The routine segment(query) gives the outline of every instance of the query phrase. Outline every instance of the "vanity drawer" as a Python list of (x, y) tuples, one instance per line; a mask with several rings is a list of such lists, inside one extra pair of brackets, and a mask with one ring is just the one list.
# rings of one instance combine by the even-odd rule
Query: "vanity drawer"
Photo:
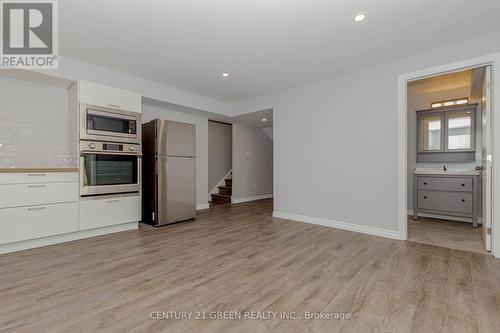
[(472, 193), (449, 192), (441, 191), (418, 191), (418, 209), (448, 212), (452, 213), (473, 214), (473, 198)]
[(418, 190), (429, 190), (452, 191), (457, 191), (472, 192), (472, 178), (470, 177), (418, 177)]
[(42, 183), (20, 184), (12, 184), (0, 185), (0, 208), (25, 206), (58, 203), (78, 201), (78, 182), (64, 182), (62, 183)]

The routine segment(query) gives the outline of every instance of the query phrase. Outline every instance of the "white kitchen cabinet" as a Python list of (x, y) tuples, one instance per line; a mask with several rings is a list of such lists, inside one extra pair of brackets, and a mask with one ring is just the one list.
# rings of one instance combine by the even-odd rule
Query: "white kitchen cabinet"
[(9, 184), (0, 184), (0, 208), (14, 207), (34, 205), (48, 204), (68, 202), (73, 202), (78, 200), (78, 196), (79, 190), (77, 182), (57, 182), (51, 183), (46, 183)]
[(0, 244), (4, 244), (75, 232), (79, 229), (78, 201), (79, 193), (78, 172), (46, 172), (38, 170), (27, 172), (0, 173)]
[(0, 209), (0, 244), (10, 243), (20, 241), (74, 232), (78, 231), (78, 202), (22, 207), (15, 208)]
[(137, 222), (141, 220), (141, 201), (140, 196), (135, 195), (133, 196), (110, 197), (104, 198), (85, 198), (80, 201), (80, 230), (84, 230), (104, 227), (133, 222)]
[(75, 171), (76, 172), (34, 172), (18, 173), (14, 172), (10, 173), (0, 173), (0, 184), (22, 184), (43, 183), (66, 182), (79, 182), (79, 173)]
[(137, 93), (117, 88), (107, 86), (86, 81), (78, 81), (79, 91), (79, 103), (84, 104), (88, 104), (113, 108), (129, 111), (141, 113), (142, 103), (141, 95)]

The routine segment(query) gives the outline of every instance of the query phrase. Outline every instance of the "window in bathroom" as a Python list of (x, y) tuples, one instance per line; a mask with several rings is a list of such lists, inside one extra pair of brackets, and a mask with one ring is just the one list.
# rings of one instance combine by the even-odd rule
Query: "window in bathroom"
[(426, 114), (421, 116), (419, 120), (420, 126), (420, 151), (441, 151), (441, 113), (432, 113), (430, 114)]
[(469, 162), (475, 160), (475, 135), (474, 112), (476, 108), (476, 104), (469, 104), (456, 107), (451, 107), (436, 109), (417, 111), (417, 162)]
[(446, 114), (448, 130), (447, 132), (448, 140), (448, 150), (471, 150), (472, 126), (472, 117), (471, 111), (456, 111), (454, 112), (450, 112)]

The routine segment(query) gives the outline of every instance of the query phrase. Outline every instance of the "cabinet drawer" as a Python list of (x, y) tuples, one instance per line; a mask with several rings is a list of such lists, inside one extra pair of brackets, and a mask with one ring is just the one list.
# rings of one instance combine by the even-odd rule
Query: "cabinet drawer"
[(78, 202), (26, 207), (0, 209), (0, 243), (8, 243), (73, 232), (78, 231)]
[(418, 191), (418, 209), (419, 209), (448, 212), (453, 213), (473, 214), (473, 208), (472, 193), (449, 192), (439, 191)]
[(431, 190), (454, 191), (464, 191), (468, 192), (472, 191), (472, 178), (468, 178), (466, 177), (462, 178), (448, 177), (418, 177), (418, 190)]
[(142, 105), (141, 96), (140, 94), (121, 89), (111, 87), (85, 81), (79, 81), (80, 103), (115, 108), (123, 110), (136, 112), (140, 113)]
[(32, 173), (0, 173), (0, 184), (25, 184), (38, 183), (61, 182), (79, 182), (79, 172), (34, 172)]
[(63, 183), (42, 183), (20, 184), (12, 184), (0, 185), (0, 208), (25, 206), (68, 202), (77, 201), (78, 199), (78, 182), (65, 182)]
[(141, 201), (140, 196), (131, 196), (127, 197), (107, 198), (91, 198), (80, 201), (80, 230), (97, 228), (120, 224), (132, 222), (137, 222), (141, 220)]

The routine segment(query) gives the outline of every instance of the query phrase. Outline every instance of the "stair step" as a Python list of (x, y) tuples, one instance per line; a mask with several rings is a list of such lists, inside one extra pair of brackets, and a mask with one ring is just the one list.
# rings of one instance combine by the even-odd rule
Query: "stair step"
[(218, 194), (211, 194), (212, 200), (213, 202), (222, 203), (231, 203), (231, 197), (230, 195)]
[(225, 179), (225, 186), (228, 187), (232, 187), (232, 179)]
[(218, 186), (219, 192), (219, 194), (226, 195), (230, 195), (228, 196), (232, 195), (232, 187), (228, 186)]

